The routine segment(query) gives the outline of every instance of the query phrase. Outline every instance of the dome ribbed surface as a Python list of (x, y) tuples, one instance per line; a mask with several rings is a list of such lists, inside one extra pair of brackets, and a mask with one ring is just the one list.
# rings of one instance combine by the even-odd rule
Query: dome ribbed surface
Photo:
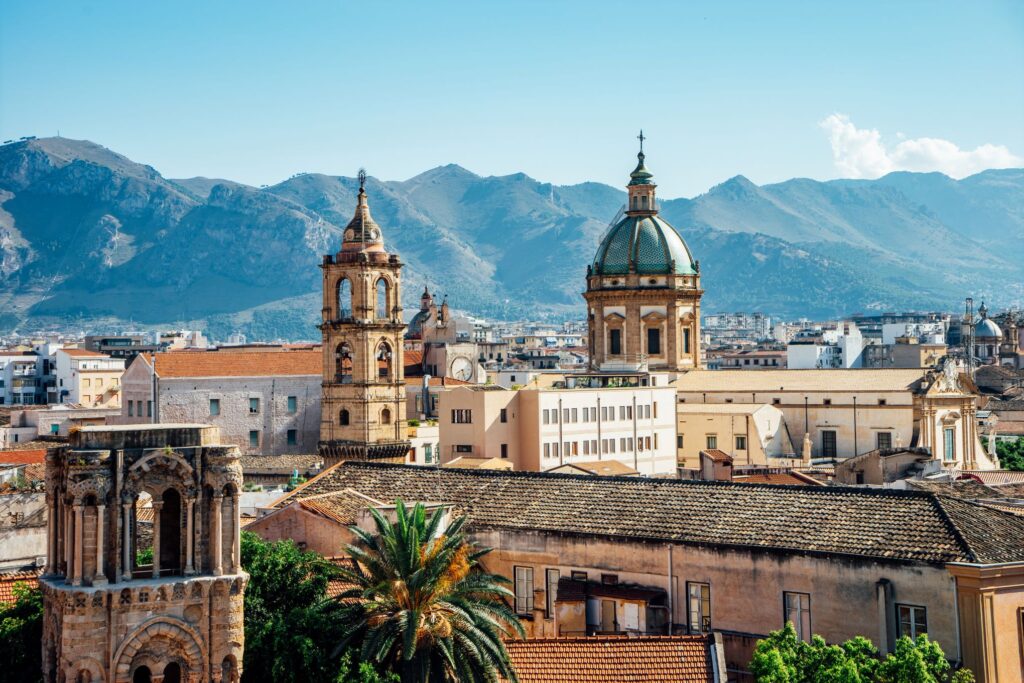
[(671, 225), (655, 215), (636, 215), (625, 217), (608, 232), (597, 251), (593, 267), (594, 275), (624, 275), (632, 272), (646, 275), (695, 274), (696, 270), (691, 253), (683, 240)]

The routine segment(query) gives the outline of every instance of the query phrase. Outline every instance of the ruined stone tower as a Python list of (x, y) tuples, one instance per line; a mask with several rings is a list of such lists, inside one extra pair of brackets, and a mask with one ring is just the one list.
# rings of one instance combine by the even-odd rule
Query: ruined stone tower
[(360, 170), (360, 185), (355, 213), (344, 232), (341, 250), (337, 254), (323, 256), (323, 301), (321, 330), (323, 342), (322, 414), (320, 436), (320, 452), (329, 461), (344, 459), (404, 459), (410, 445), (406, 437), (406, 411), (403, 357), (403, 340), (405, 329), (400, 301), (400, 261), (398, 255), (386, 252), (381, 230), (370, 214), (365, 188), (366, 174)]
[(70, 444), (47, 453), (46, 490), (49, 517), (47, 565), (41, 583), (44, 599), (43, 674), (47, 683), (236, 683), (240, 677), (243, 649), (243, 593), (248, 576), (241, 569), (239, 507), (242, 474), (237, 447), (219, 444), (218, 428), (199, 425), (140, 426), (88, 426), (71, 435)]

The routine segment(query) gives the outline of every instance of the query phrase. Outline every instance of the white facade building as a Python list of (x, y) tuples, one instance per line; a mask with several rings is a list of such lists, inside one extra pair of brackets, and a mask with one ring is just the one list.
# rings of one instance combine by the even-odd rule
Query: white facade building
[(834, 328), (817, 331), (813, 333), (803, 333), (790, 341), (787, 346), (787, 368), (792, 369), (849, 369), (862, 367), (862, 358), (864, 343), (863, 336), (855, 324), (851, 322), (840, 322)]

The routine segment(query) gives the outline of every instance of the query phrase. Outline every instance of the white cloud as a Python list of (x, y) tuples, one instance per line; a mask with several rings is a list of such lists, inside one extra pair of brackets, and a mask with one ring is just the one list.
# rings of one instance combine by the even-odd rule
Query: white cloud
[(899, 134), (900, 141), (894, 145), (885, 144), (878, 129), (858, 129), (847, 115), (836, 113), (827, 117), (819, 124), (828, 134), (836, 168), (842, 176), (852, 178), (876, 178), (894, 171), (941, 172), (953, 178), (962, 178), (986, 169), (1024, 166), (1024, 159), (1011, 153), (1007, 146), (984, 144), (972, 150), (963, 150), (951, 141), (934, 138), (905, 139)]

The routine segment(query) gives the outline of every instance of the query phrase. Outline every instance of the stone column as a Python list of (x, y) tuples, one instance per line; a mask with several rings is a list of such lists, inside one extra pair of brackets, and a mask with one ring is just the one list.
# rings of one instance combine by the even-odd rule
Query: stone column
[(153, 560), (152, 578), (158, 578), (160, 573), (160, 538), (161, 532), (160, 519), (160, 515), (163, 505), (162, 501), (153, 500), (152, 504), (153, 514), (153, 536), (152, 540)]
[(192, 575), (196, 573), (193, 567), (194, 539), (193, 522), (194, 500), (189, 497), (186, 502), (186, 556), (185, 575)]
[(133, 503), (129, 502), (122, 502), (122, 515), (123, 519), (122, 528), (122, 559), (121, 576), (122, 580), (127, 581), (131, 580), (133, 565), (131, 551), (132, 509)]
[(213, 542), (212, 547), (212, 570), (214, 575), (218, 576), (222, 574), (222, 512), (223, 494), (219, 491), (214, 493), (211, 501), (213, 508), (213, 516), (211, 533)]
[(92, 585), (102, 585), (108, 583), (104, 571), (104, 536), (105, 514), (105, 505), (99, 503), (96, 507), (97, 512), (95, 572), (92, 581)]
[(232, 573), (236, 574), (241, 572), (240, 545), (240, 496), (237, 492), (232, 494), (232, 517), (231, 522), (233, 530), (232, 557)]
[(57, 544), (57, 526), (56, 522), (57, 508), (55, 497), (48, 501), (47, 512), (48, 516), (47, 523), (47, 559), (45, 571), (47, 575), (57, 574), (56, 567), (59, 563), (56, 550)]
[(65, 502), (63, 506), (64, 516), (64, 527), (62, 536), (64, 540), (64, 569), (65, 579), (67, 583), (71, 583), (73, 577), (74, 527), (74, 521), (72, 507)]
[(83, 542), (83, 505), (81, 501), (76, 500), (74, 507), (74, 520), (75, 534), (73, 558), (74, 567), (72, 585), (78, 586), (82, 584), (84, 545)]
[(203, 508), (203, 494), (202, 489), (199, 489), (195, 502), (196, 503), (194, 507), (195, 513), (194, 525), (195, 531), (192, 536), (193, 540), (194, 563), (193, 567), (195, 573), (202, 573), (203, 567), (201, 556), (199, 556), (200, 546), (196, 539), (203, 538), (202, 512)]

